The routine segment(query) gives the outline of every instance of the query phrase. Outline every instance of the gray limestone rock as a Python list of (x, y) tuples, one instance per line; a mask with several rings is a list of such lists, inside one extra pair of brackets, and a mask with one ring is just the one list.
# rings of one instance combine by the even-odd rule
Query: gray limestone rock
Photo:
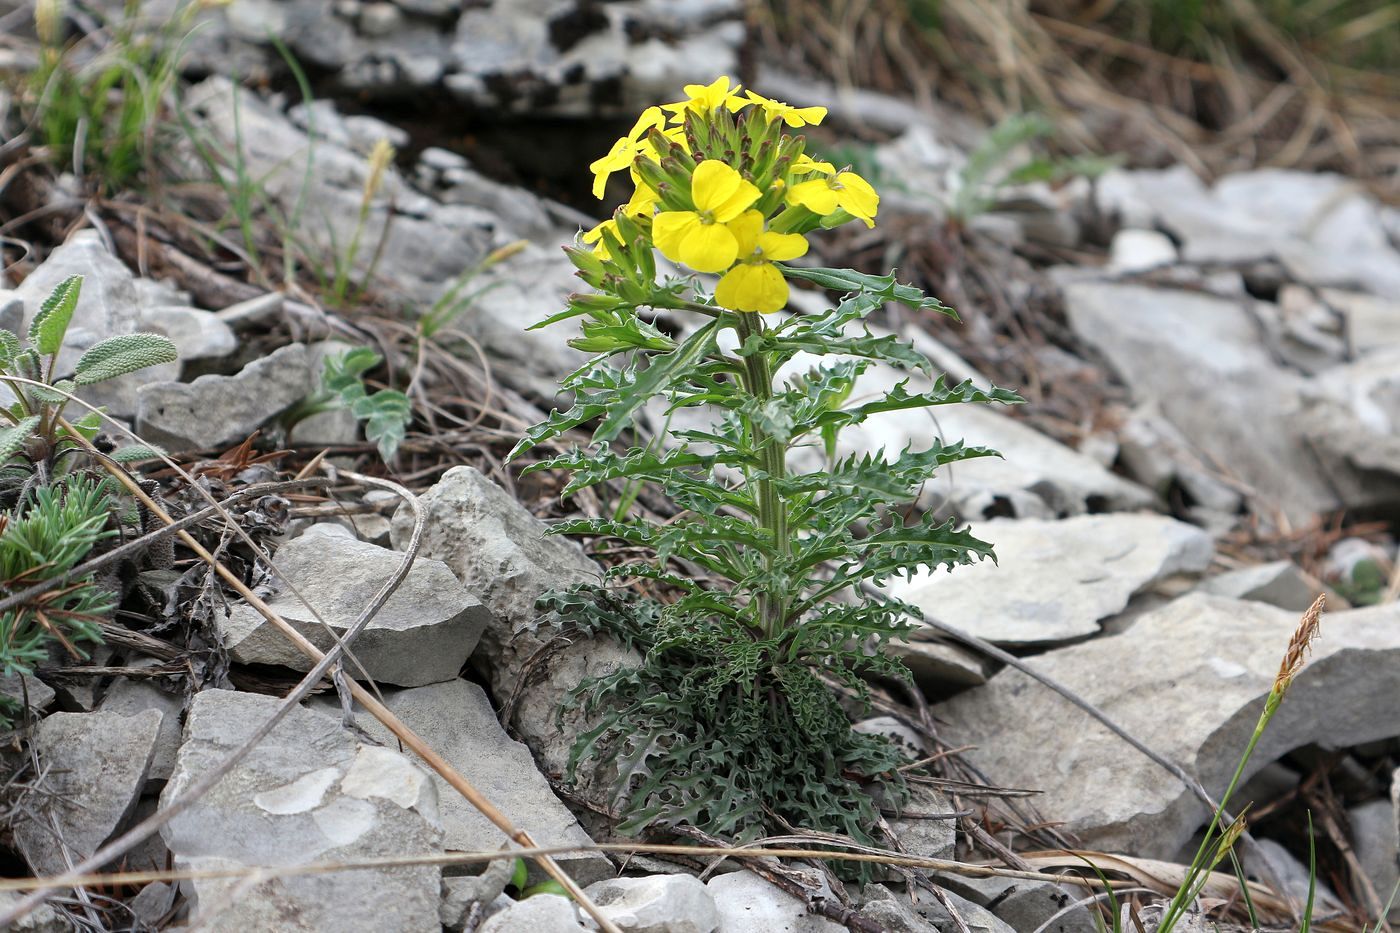
[[(1180, 764), (1209, 787), (1223, 787), (1238, 763), (1299, 619), (1299, 614), (1259, 603), (1190, 594), (1146, 615), (1121, 634), (1050, 651), (1029, 662), (1083, 697), (1148, 746)], [(976, 744), (966, 757), (999, 785), (1042, 789), (1037, 808), (1061, 820), (1089, 846), (1170, 860), (1207, 816), (1206, 808), (1173, 777), (1144, 756), (1129, 753), (1118, 738), (1067, 701), (1019, 672), (1009, 670), (935, 708), (946, 742)], [(1309, 661), (1298, 675), (1251, 759), (1245, 779), (1293, 748), (1313, 744), (1336, 748), (1393, 736), (1400, 717), (1400, 607), (1393, 605), (1326, 614)]]
[(702, 881), (689, 874), (671, 874), (632, 878), (614, 878), (598, 882), (587, 888), (586, 892), (603, 913), (625, 933), (713, 933), (720, 927), (720, 916), (710, 892)]
[(994, 545), (998, 562), (986, 561), (951, 572), (921, 570), (911, 580), (893, 579), (884, 588), (889, 595), (912, 603), (929, 616), (990, 641), (1004, 644), (1047, 645), (1098, 633), (1099, 621), (1123, 610), (1134, 594), (1174, 574), (1204, 571), (1214, 553), (1210, 537), (1199, 529), (1163, 516), (1147, 514), (1108, 514), (1079, 516), (1058, 521), (996, 519), (974, 525), (974, 534)]
[[(441, 562), (420, 556), (399, 587), (395, 590), (351, 647), (354, 655), (376, 681), (403, 686), (418, 686), (454, 679), (477, 643), (491, 615)], [(315, 526), (281, 547), (274, 558), (275, 565), (336, 633), (343, 634), (397, 569), (403, 557), (397, 552), (353, 539), (342, 530)], [(309, 670), (313, 662), (250, 605), (237, 604), (229, 616), (216, 619), (231, 658), (242, 663), (276, 664), (298, 670)], [(332, 647), (333, 639), (290, 589), (269, 600), (269, 605), (323, 651)]]
[(231, 328), (213, 312), (186, 306), (159, 305), (142, 307), (140, 314), (141, 329), (163, 334), (175, 344), (181, 362), (223, 358), (235, 352), (239, 343)]
[(844, 933), (845, 927), (822, 917), (808, 913), (804, 902), (750, 871), (737, 871), (715, 877), (706, 884), (720, 916), (720, 930), (724, 933), (831, 933)]
[(122, 677), (115, 680), (100, 703), (99, 711), (127, 716), (139, 714), (147, 710), (156, 710), (163, 714), (148, 775), (148, 782), (163, 782), (170, 777), (181, 738), (181, 718), (183, 711), (183, 699), (160, 689), (147, 679), (132, 677)]
[[(500, 726), (496, 713), (480, 686), (458, 679), (422, 687), (385, 692), (384, 704), (419, 735), (519, 827), (528, 831), (541, 846), (587, 846), (593, 843), (570, 812), (556, 796), (536, 766), (528, 748), (510, 738)], [(444, 846), (459, 851), (482, 851), (498, 848), (508, 841), (499, 829), (435, 774)], [(562, 853), (554, 857), (569, 874), (583, 885), (615, 874), (611, 862), (600, 853)], [(393, 748), (393, 736), (369, 714), (359, 712), (355, 721), (370, 735)], [(327, 697), (317, 702), (328, 713), (336, 713), (339, 703)]]
[(163, 716), (158, 710), (149, 710), (130, 717), (108, 712), (51, 714), (36, 726), (31, 741), (46, 774), (43, 785), (50, 807), (34, 807), (38, 820), (19, 821), (14, 828), (15, 841), (33, 870), (40, 876), (58, 874), (91, 855), (120, 828), (136, 806), (147, 777)]
[(1327, 586), (1288, 560), (1280, 560), (1224, 573), (1203, 581), (1198, 588), (1201, 592), (1238, 599), (1253, 600), (1296, 612), (1301, 612), (1309, 608), (1318, 595), (1326, 595), (1326, 607), (1333, 612), (1347, 608), (1350, 604)]
[(581, 914), (571, 901), (566, 898), (550, 894), (539, 894), (514, 903), (489, 918), (480, 928), (480, 933), (588, 933), (589, 929), (581, 924)]
[(1254, 490), (1256, 498), (1300, 521), (1341, 504), (1336, 491), (1299, 434), (1296, 418), (1302, 406), (1303, 378), (1276, 364), (1260, 340), (1259, 327), (1249, 311), (1253, 299), (1224, 299), (1200, 293), (1089, 281), (1068, 281), (1064, 275), (1066, 311), (1073, 329), (1106, 358), (1131, 389), (1136, 402), (1157, 401), (1164, 415), (1200, 449), (1208, 462), (1227, 470)]
[[(491, 612), (494, 619), (482, 636), (481, 653), (491, 667), (492, 683), (498, 690), (512, 686), (525, 662), (542, 642), (523, 629), (538, 618), (534, 601), (548, 589), (563, 589), (576, 583), (601, 581), (601, 571), (572, 540), (545, 536), (546, 526), (532, 515), (509, 493), (473, 467), (454, 467), (419, 500), (427, 520), (420, 555), (443, 561), (466, 587), (474, 593)], [(412, 528), (412, 512), (405, 506), (395, 512), (390, 538), (396, 547), (404, 547)]]
[[(334, 718), (311, 710), (295, 709), (209, 792), (161, 828), (179, 869), (283, 865), (434, 853), (440, 846), (436, 791), (426, 772), (398, 752), (359, 741)], [(313, 875), (283, 875), (260, 884), (232, 899), (236, 879), (198, 879), (181, 883), (191, 903), (192, 919), (215, 931), (279, 930), (287, 933), (331, 931), (437, 930), (441, 872), (433, 865)], [(175, 771), (162, 798), (164, 806), (218, 764), (276, 710), (278, 698), (210, 689), (197, 695), (191, 704)]]
[(175, 450), (213, 449), (238, 443), (306, 396), (308, 390), (309, 372), (306, 347), (294, 342), (248, 364), (236, 376), (204, 375), (190, 383), (150, 382), (138, 390), (137, 431), (144, 440)]
[[(15, 332), (23, 335), (54, 288), (71, 275), (84, 276), (79, 299), (58, 359), (58, 373), (71, 372), (84, 351), (105, 338), (142, 331), (140, 298), (134, 275), (108, 250), (96, 230), (82, 230), (52, 252), (12, 294), (24, 303), (24, 320)], [(149, 382), (177, 378), (180, 369), (178, 361), (153, 367), (82, 388), (78, 396), (91, 404), (106, 406), (112, 416), (129, 419), (137, 410), (137, 388)]]

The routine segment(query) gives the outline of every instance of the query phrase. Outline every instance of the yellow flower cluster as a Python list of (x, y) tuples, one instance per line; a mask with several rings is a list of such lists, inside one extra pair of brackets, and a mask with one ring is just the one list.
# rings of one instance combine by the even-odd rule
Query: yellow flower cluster
[[(820, 124), (828, 112), (822, 107), (797, 108), (742, 89), (725, 76), (707, 85), (686, 85), (687, 99), (645, 110), (630, 131), (589, 167), (594, 176), (593, 195), (602, 199), (612, 174), (627, 169), (634, 186), (630, 199), (617, 210), (650, 235), (650, 243), (667, 258), (697, 272), (722, 274), (713, 296), (720, 306), (734, 311), (773, 312), (784, 308), (790, 295), (785, 277), (775, 263), (796, 259), (808, 251), (805, 233), (857, 219), (873, 228), (880, 198), (871, 185), (854, 172), (804, 155), (804, 138), (787, 136), (782, 130)], [(582, 234), (598, 260), (612, 259), (608, 243), (621, 244), (622, 236), (615, 217)]]

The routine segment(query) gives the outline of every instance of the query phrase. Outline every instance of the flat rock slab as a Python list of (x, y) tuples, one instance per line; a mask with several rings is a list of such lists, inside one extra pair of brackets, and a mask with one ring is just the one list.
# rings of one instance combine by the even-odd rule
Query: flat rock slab
[(1326, 596), (1326, 605), (1329, 610), (1338, 611), (1349, 607), (1349, 603), (1330, 588), (1288, 560), (1280, 560), (1227, 572), (1203, 581), (1198, 589), (1202, 592), (1231, 598), (1253, 600), (1297, 612), (1305, 611), (1320, 594)]
[[(547, 526), (528, 512), (511, 494), (473, 467), (456, 467), (446, 472), (440, 481), (419, 498), (426, 520), (420, 555), (445, 562), (458, 579), (488, 607), (493, 617), (482, 636), (482, 660), (488, 663), (492, 686), (499, 696), (510, 693), (525, 663), (544, 642), (523, 630), (536, 620), (535, 600), (549, 589), (565, 589), (580, 582), (601, 582), (601, 569), (585, 556), (577, 544), (564, 538), (546, 536)], [(405, 547), (413, 526), (412, 511), (403, 506), (394, 515), (390, 537), (395, 547)]]
[[(425, 771), (396, 751), (358, 741), (338, 720), (315, 710), (295, 709), (209, 791), (160, 830), (179, 869), (208, 869), (250, 866), (289, 866), (314, 862), (429, 854), (440, 849), (436, 790)], [(234, 933), (254, 930), (305, 933), (333, 930), (345, 933), (439, 929), (440, 869), (434, 865), (273, 878), (229, 900), (237, 879), (184, 881), (193, 919), (204, 929)], [(161, 798), (164, 807), (215, 767), (276, 711), (278, 698), (210, 689), (193, 698), (173, 776)]]
[(148, 710), (132, 717), (108, 712), (82, 713), (54, 713), (37, 724), (31, 740), (42, 767), (48, 770), (41, 787), (52, 807), (34, 809), (38, 818), (52, 817), (52, 823), (26, 820), (15, 823), (15, 842), (37, 876), (60, 874), (70, 867), (64, 856), (65, 846), (72, 864), (91, 856), (121, 825), (134, 810), (147, 778), (163, 716), (158, 710)]
[[(58, 358), (58, 373), (70, 373), (85, 350), (105, 338), (147, 330), (140, 319), (141, 305), (136, 276), (105, 247), (96, 230), (79, 231), (50, 254), (12, 294), (23, 302), (23, 321), (3, 324), (23, 336), (54, 288), (71, 275), (84, 276), (77, 305)], [(138, 388), (148, 382), (178, 378), (180, 363), (168, 363), (81, 388), (77, 395), (89, 403), (106, 406), (112, 415), (128, 419), (136, 412)], [(7, 389), (2, 397), (10, 398)]]
[(174, 450), (213, 449), (240, 442), (270, 420), (306, 397), (313, 387), (306, 346), (294, 342), (248, 364), (238, 374), (230, 376), (212, 374), (201, 376), (189, 383), (151, 381), (137, 392), (137, 432), (145, 440)]
[[(1300, 614), (1262, 604), (1192, 593), (1142, 617), (1124, 633), (1051, 651), (1031, 660), (1036, 669), (1060, 681), (1147, 745), (1197, 776), (1211, 793), (1220, 794), (1236, 766), (1273, 682)], [(996, 784), (1043, 790), (1035, 805), (1048, 819), (1061, 820), (1090, 847), (1169, 860), (1208, 818), (1208, 810), (1181, 783), (1066, 700), (1020, 672), (1009, 670), (935, 708), (948, 743), (977, 746), (964, 754)], [(1289, 751), (1309, 743), (1336, 749), (1400, 735), (1400, 605), (1327, 613), (1307, 664), (1297, 676), (1246, 770), (1245, 779)]]
[(704, 882), (691, 875), (680, 873), (639, 878), (612, 878), (592, 885), (585, 891), (605, 915), (627, 933), (714, 933), (720, 926), (720, 917), (712, 897)]
[(843, 933), (847, 927), (808, 912), (804, 902), (750, 871), (739, 871), (717, 876), (706, 884), (720, 915), (720, 930), (726, 933)]
[(1015, 645), (1046, 645), (1097, 634), (1100, 620), (1124, 610), (1132, 595), (1173, 574), (1203, 571), (1214, 555), (1210, 536), (1199, 528), (1162, 516), (1149, 514), (1108, 514), (1079, 516), (1058, 521), (996, 519), (974, 525), (974, 534), (994, 545), (997, 558), (949, 572), (921, 570), (911, 580), (895, 579), (885, 586), (888, 595), (910, 602), (930, 616), (992, 642)]
[[(441, 561), (419, 557), (406, 577), (352, 645), (353, 653), (374, 680), (401, 686), (417, 686), (455, 679), (488, 623), (489, 613)], [(339, 528), (315, 526), (278, 549), (274, 564), (337, 634), (343, 634), (397, 569), (403, 557), (399, 552), (356, 540)], [(228, 617), (217, 620), (231, 658), (239, 662), (277, 665), (307, 671), (313, 663), (251, 606), (239, 604)], [(270, 606), (321, 650), (329, 650), (334, 640), (289, 589), (268, 602)]]
[[(525, 745), (510, 738), (501, 727), (491, 703), (479, 686), (462, 679), (417, 688), (385, 692), (384, 704), (418, 734), (517, 825), (527, 830), (541, 846), (591, 846), (593, 842), (551, 789)], [(444, 845), (453, 850), (482, 851), (498, 848), (508, 841), (502, 832), (440, 777), (432, 776), (437, 786)], [(596, 853), (564, 853), (554, 856), (571, 876), (583, 884), (614, 876), (615, 870), (606, 856)], [(370, 735), (393, 748), (393, 736), (368, 713), (359, 712), (356, 723)], [(316, 703), (332, 715), (338, 713), (338, 702), (324, 697)]]
[(1202, 450), (1209, 463), (1223, 467), (1256, 491), (1257, 497), (1300, 520), (1340, 505), (1336, 492), (1302, 439), (1297, 424), (1303, 377), (1278, 365), (1266, 348), (1249, 307), (1252, 298), (1228, 299), (1200, 293), (1094, 281), (1077, 281), (1063, 275), (1066, 313), (1075, 332), (1103, 355), (1131, 389), (1135, 402), (1157, 401), (1166, 417)]
[[(1149, 490), (1114, 474), (1089, 457), (984, 404), (958, 404), (923, 412), (898, 411), (878, 413), (840, 434), (838, 456), (882, 452), (891, 460), (907, 447), (922, 451), (937, 439), (950, 444), (960, 439), (970, 446), (993, 448), (1002, 456), (967, 460), (942, 468), (923, 488), (919, 504), (927, 509), (945, 505), (967, 520), (1010, 514), (1023, 518), (1052, 518), (1094, 511), (1132, 510), (1151, 507), (1155, 499)], [(857, 397), (879, 396), (907, 378), (909, 393), (929, 390), (928, 381), (882, 363), (861, 374), (854, 392)], [(815, 451), (794, 451), (794, 467), (807, 470), (820, 468), (821, 462)], [(798, 373), (817, 361), (801, 355), (787, 367)]]

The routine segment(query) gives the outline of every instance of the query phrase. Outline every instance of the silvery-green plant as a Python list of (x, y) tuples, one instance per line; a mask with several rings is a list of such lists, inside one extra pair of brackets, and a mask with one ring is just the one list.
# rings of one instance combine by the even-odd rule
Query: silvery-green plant
[[(58, 360), (80, 295), (82, 276), (73, 275), (61, 282), (44, 302), (31, 323), (25, 343), (10, 330), (0, 329), (0, 379), (12, 392), (16, 400), (0, 410), (0, 451), (0, 466), (20, 459), (22, 466), (39, 467), (48, 472), (71, 469), (72, 458), (65, 456), (80, 448), (79, 439), (71, 435), (62, 417), (72, 396), (88, 386), (157, 365), (178, 360), (175, 344), (162, 335), (143, 333), (119, 335), (99, 341), (82, 354), (71, 374), (58, 373)], [(72, 423), (72, 428), (90, 441), (101, 427), (101, 417), (90, 411)], [(144, 459), (150, 457), (153, 449), (139, 445), (115, 452), (116, 459)]]
[[(797, 108), (734, 88), (723, 79), (686, 88), (688, 99), (643, 113), (633, 130), (593, 165), (600, 197), (614, 172), (627, 172), (636, 186), (630, 201), (568, 253), (593, 293), (571, 296), (568, 308), (539, 325), (577, 318), (582, 334), (569, 342), (593, 357), (562, 383), (573, 403), (527, 431), (512, 458), (591, 425), (591, 442), (526, 467), (571, 471), (565, 494), (608, 483), (648, 485), (675, 504), (677, 515), (662, 523), (640, 514), (561, 521), (552, 531), (617, 539), (655, 557), (611, 568), (608, 579), (651, 578), (670, 594), (664, 601), (588, 585), (542, 599), (548, 618), (587, 633), (607, 633), (642, 654), (642, 663), (583, 683), (572, 699), (597, 720), (571, 750), (570, 775), (588, 758), (615, 772), (622, 832), (686, 823), (719, 834), (749, 837), (794, 824), (877, 842), (878, 806), (869, 791), (880, 785), (889, 804), (903, 800), (899, 752), (884, 738), (856, 732), (832, 685), (863, 699), (867, 676), (908, 677), (906, 669), (882, 650), (887, 641), (909, 631), (919, 612), (907, 604), (873, 598), (866, 588), (923, 568), (950, 568), (990, 556), (992, 548), (962, 528), (912, 507), (923, 484), (943, 465), (995, 452), (933, 437), (922, 449), (840, 455), (840, 433), (882, 413), (970, 402), (1018, 402), (1015, 393), (947, 380), (907, 340), (871, 332), (865, 319), (893, 301), (929, 317), (952, 311), (895, 278), (789, 264), (807, 251), (807, 235), (853, 221), (874, 227), (880, 197), (857, 172), (805, 156), (803, 138), (785, 131), (821, 121), (825, 108)], [(651, 404), (684, 416), (659, 445), (614, 448)], [(775, 317), (789, 302), (789, 279), (801, 279), (845, 296), (821, 313)], [(912, 377), (868, 398), (855, 391), (861, 375), (881, 364), (902, 367)], [(694, 317), (694, 330), (676, 336), (653, 321), (656, 308)], [(801, 448), (826, 455), (819, 466), (796, 470), (789, 455)], [(654, 250), (677, 263), (684, 274), (659, 276)], [(713, 287), (692, 272), (718, 274)]]

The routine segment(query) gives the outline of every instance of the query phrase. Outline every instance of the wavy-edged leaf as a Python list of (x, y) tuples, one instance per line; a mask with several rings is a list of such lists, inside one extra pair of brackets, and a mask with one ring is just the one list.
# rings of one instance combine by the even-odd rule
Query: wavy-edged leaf
[(38, 384), (24, 386), (23, 391), (31, 398), (45, 404), (56, 405), (62, 405), (68, 402), (76, 387), (72, 380), (61, 380), (52, 386)]
[(178, 353), (172, 341), (163, 335), (144, 333), (112, 336), (95, 344), (82, 355), (75, 368), (74, 381), (79, 385), (90, 385), (153, 366), (178, 361)]
[(844, 269), (797, 267), (780, 264), (777, 266), (786, 277), (805, 280), (832, 291), (847, 293), (866, 293), (888, 301), (895, 301), (913, 309), (942, 313), (957, 318), (954, 310), (916, 287), (898, 283), (894, 273), (884, 276), (877, 276)]
[(0, 430), (0, 463), (7, 461), (16, 455), (33, 435), (41, 420), (40, 416), (34, 415), (26, 418), (14, 425)]
[(352, 402), (364, 393), (362, 378), (365, 373), (378, 365), (382, 360), (380, 354), (368, 347), (356, 347), (342, 353), (328, 355), (323, 359), (322, 382), (326, 389), (343, 397), (347, 390), (355, 396), (345, 401)]
[(996, 387), (984, 389), (978, 387), (970, 379), (949, 387), (946, 375), (942, 375), (928, 391), (910, 394), (907, 389), (909, 380), (902, 380), (882, 397), (853, 408), (825, 412), (815, 421), (819, 428), (831, 427), (837, 430), (864, 422), (872, 415), (883, 412), (916, 409), (959, 403), (989, 403), (1018, 404), (1025, 401), (1016, 393)]
[(7, 364), (21, 352), (21, 344), (18, 336), (7, 329), (0, 328), (0, 365)]
[(43, 355), (54, 355), (59, 351), (77, 305), (83, 280), (82, 275), (73, 275), (62, 281), (42, 304), (29, 329), (29, 339), (34, 348)]
[(713, 349), (719, 321), (711, 321), (697, 330), (672, 352), (662, 355), (651, 355), (648, 367), (636, 375), (635, 380), (619, 387), (614, 397), (607, 401), (605, 418), (594, 434), (593, 441), (598, 444), (609, 443), (631, 424), (634, 413), (650, 399), (666, 390), (678, 376), (684, 376)]
[(662, 482), (674, 471), (684, 469), (707, 471), (713, 468), (717, 460), (716, 456), (696, 453), (684, 448), (660, 451), (650, 448), (632, 448), (622, 455), (606, 447), (591, 450), (575, 447), (565, 454), (530, 464), (522, 471), (522, 475), (550, 469), (567, 469), (574, 473), (560, 495), (567, 497), (581, 489), (621, 478)]

